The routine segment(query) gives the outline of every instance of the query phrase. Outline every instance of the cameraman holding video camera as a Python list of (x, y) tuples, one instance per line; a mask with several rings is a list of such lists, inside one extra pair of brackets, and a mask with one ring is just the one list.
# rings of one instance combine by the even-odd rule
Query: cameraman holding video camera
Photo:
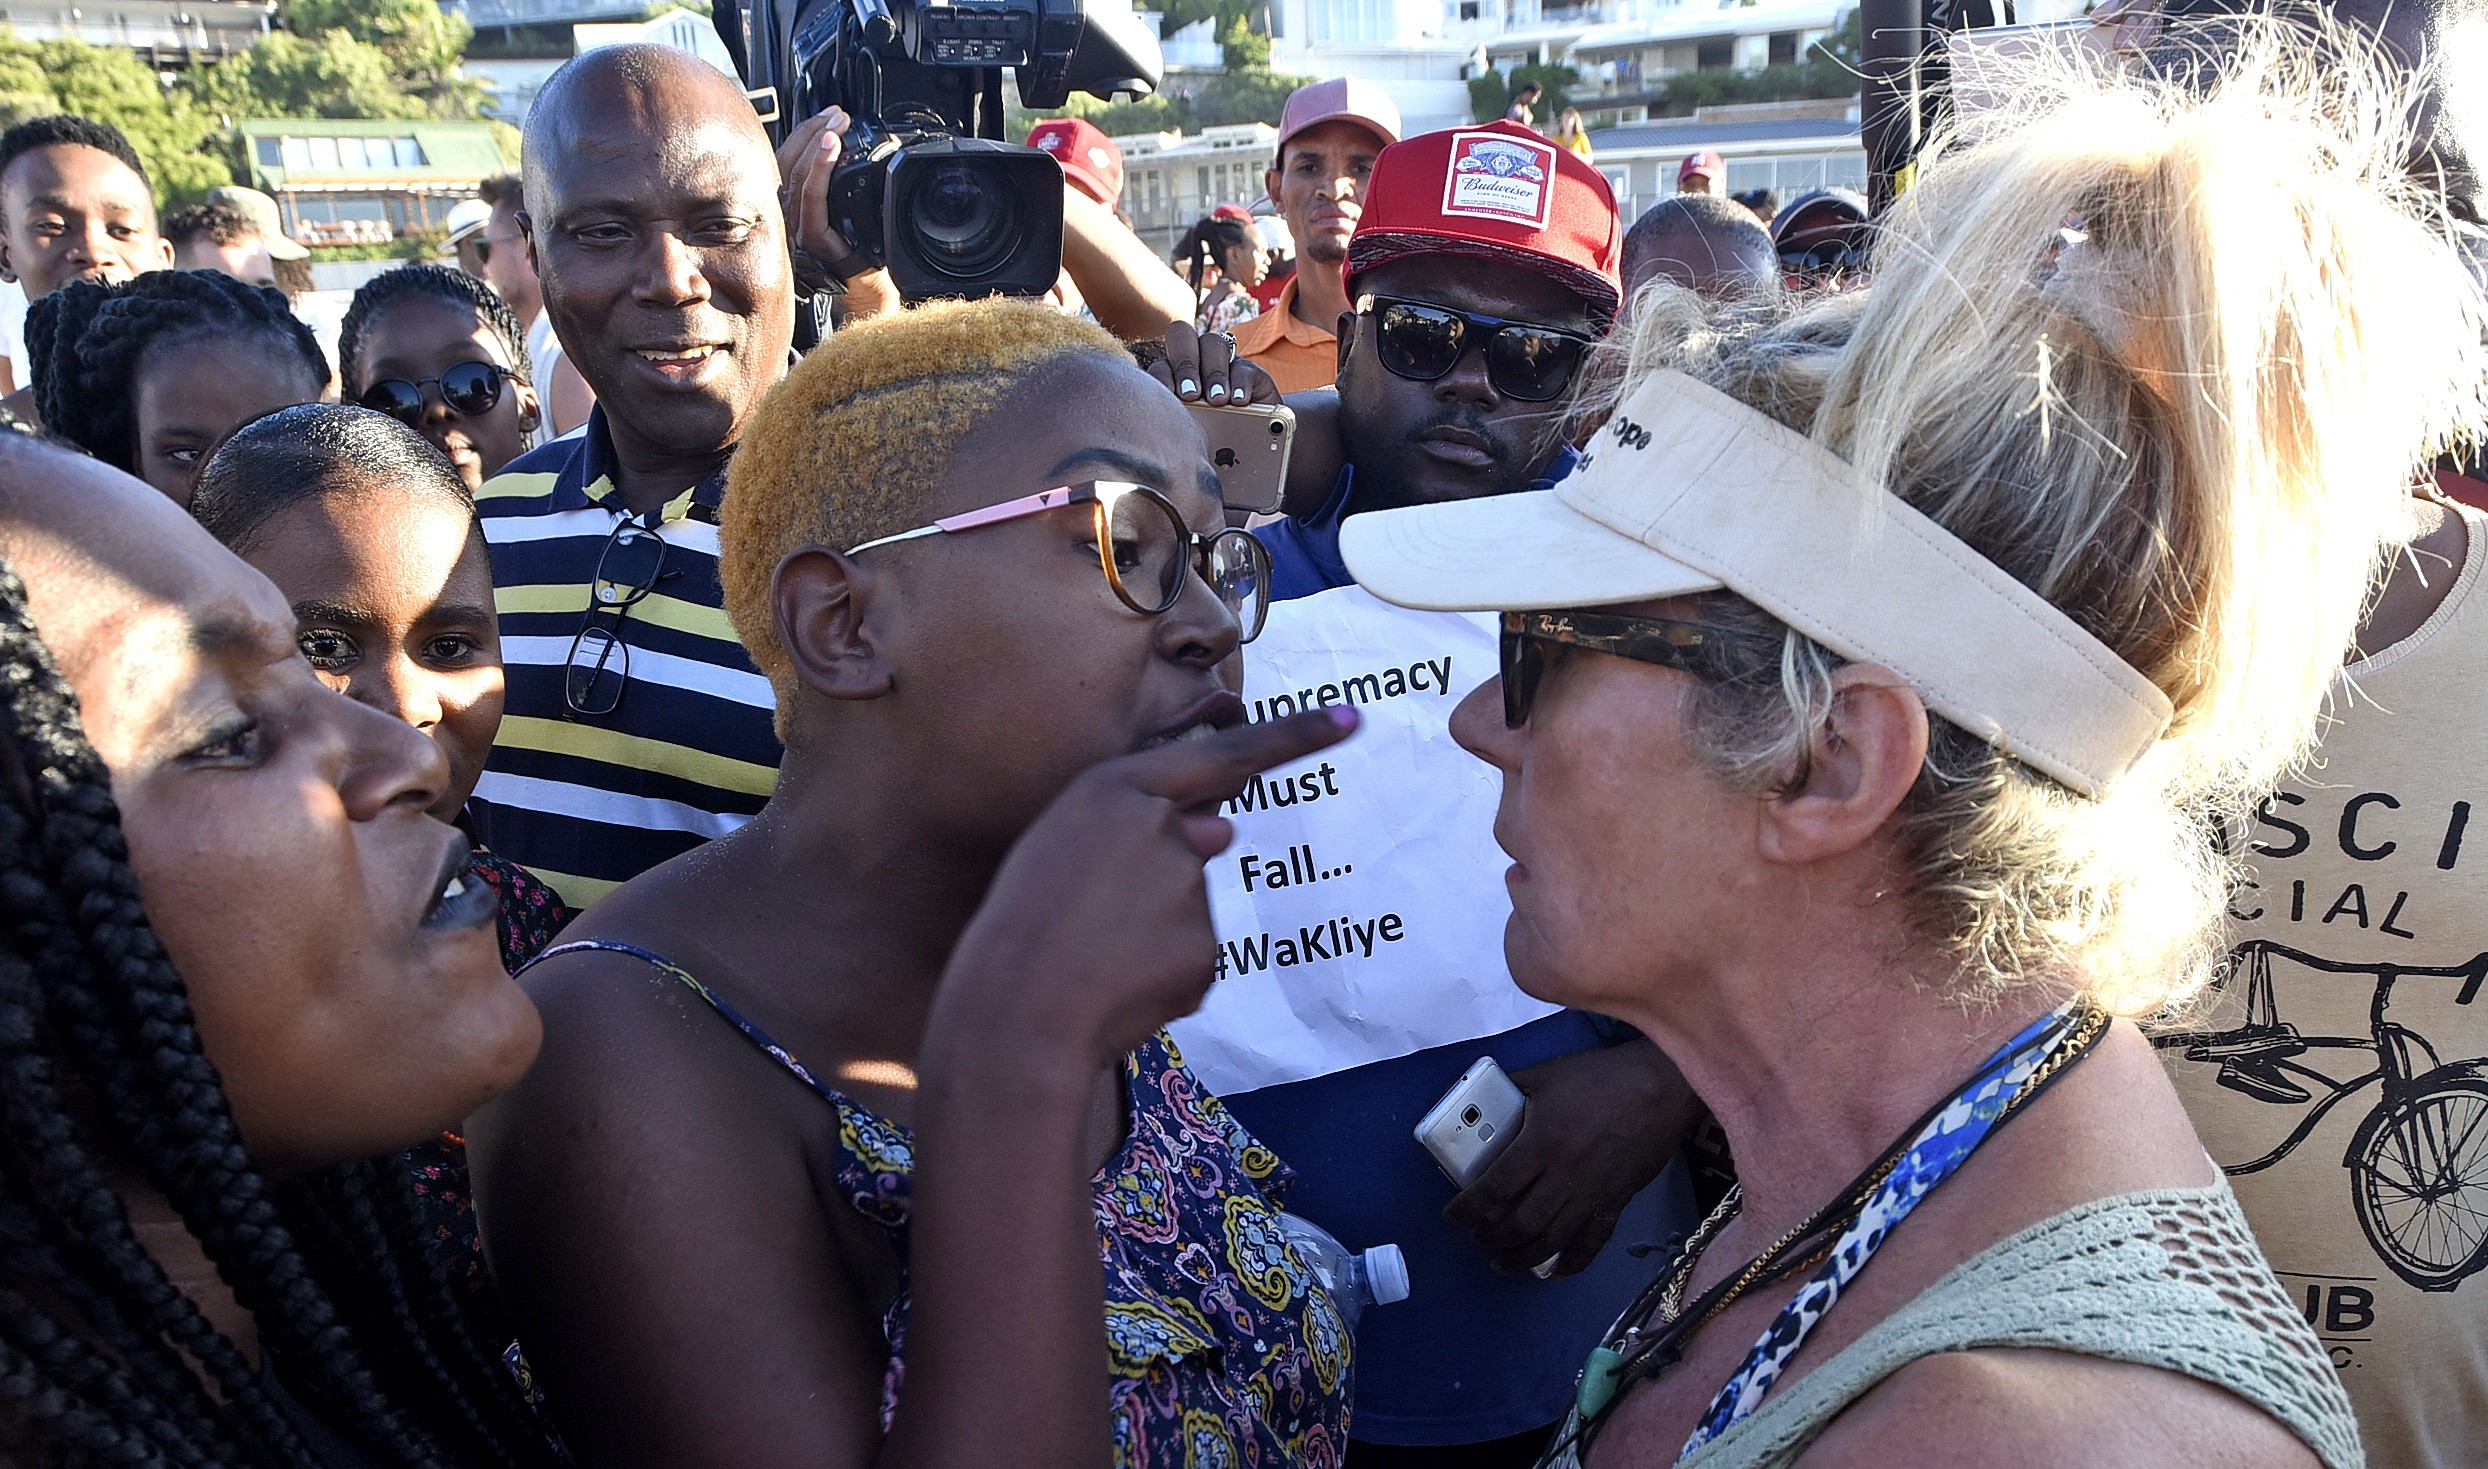
[(1003, 141), (1005, 72), (1014, 74), (1021, 103), (1040, 112), (1060, 108), (1076, 90), (1104, 99), (1153, 93), (1163, 66), (1155, 38), (1128, 9), (1089, 9), (1085, 0), (982, 0), (933, 6), (913, 0), (728, 0), (715, 15), (718, 32), (780, 147), (799, 275), (811, 294), (847, 295), (847, 320), (887, 311), (893, 300), (1046, 295), (1066, 272), (1100, 324), (1128, 340), (1154, 339), (1193, 310), (1182, 283), (1098, 198), (1074, 186), (1055, 154)]
[[(1062, 186), (1061, 267), (1096, 321), (1123, 340), (1150, 340), (1163, 336), (1170, 322), (1191, 319), (1191, 298), (1182, 281), (1113, 212), (1113, 200), (1098, 198), (1067, 168)], [(832, 274), (856, 271), (845, 283), (845, 320), (858, 322), (897, 308), (902, 298), (886, 269), (873, 268), (830, 222), (830, 189), (846, 156), (844, 140), (851, 121), (843, 108), (834, 107), (796, 126), (779, 152), (791, 228), (797, 244)]]

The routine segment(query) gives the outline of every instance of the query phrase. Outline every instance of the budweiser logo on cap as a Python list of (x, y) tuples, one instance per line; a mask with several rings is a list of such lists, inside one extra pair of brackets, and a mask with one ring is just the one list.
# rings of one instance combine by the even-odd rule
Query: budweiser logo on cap
[(1507, 221), (1544, 229), (1549, 223), (1556, 166), (1555, 146), (1491, 132), (1461, 132), (1454, 136), (1442, 207), (1442, 214)]

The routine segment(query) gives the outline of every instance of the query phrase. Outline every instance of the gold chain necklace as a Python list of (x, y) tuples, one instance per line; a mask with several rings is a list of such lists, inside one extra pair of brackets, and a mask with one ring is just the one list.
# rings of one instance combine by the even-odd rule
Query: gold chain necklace
[[(1654, 1317), (1659, 1325), (1671, 1324), (1682, 1311), (1682, 1299), (1706, 1249), (1741, 1209), (1741, 1184), (1734, 1184), (1685, 1244), (1679, 1264), (1661, 1293)], [(2028, 1077), (1996, 1115), (1998, 1122), (2035, 1093), (2051, 1075), (2087, 1050), (2109, 1021), (2106, 1010), (2091, 1004), (2079, 1029)], [(1752, 1258), (1733, 1283), (1694, 1326), (1695, 1331), (1722, 1312), (1752, 1286), (1781, 1251), (1817, 1226), (1833, 1205), (1826, 1205), (1795, 1225), (1761, 1253)], [(1851, 1197), (1870, 1197), (1901, 1160), (1898, 1155), (1887, 1158)], [(1830, 1246), (1792, 1267), (1800, 1270), (1828, 1253)]]

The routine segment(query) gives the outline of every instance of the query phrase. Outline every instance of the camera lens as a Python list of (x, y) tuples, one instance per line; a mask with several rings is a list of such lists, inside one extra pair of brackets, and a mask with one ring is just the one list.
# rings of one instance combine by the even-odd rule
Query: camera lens
[(1480, 1120), (1481, 1114), (1480, 1109), (1474, 1106), (1470, 1106), (1464, 1109), (1461, 1119), (1464, 1125), (1474, 1125)]
[(943, 163), (928, 171), (908, 202), (907, 224), (917, 238), (925, 264), (946, 275), (963, 280), (979, 278), (1009, 261), (1021, 244), (1025, 231), (1020, 203), (1006, 180), (963, 160)]

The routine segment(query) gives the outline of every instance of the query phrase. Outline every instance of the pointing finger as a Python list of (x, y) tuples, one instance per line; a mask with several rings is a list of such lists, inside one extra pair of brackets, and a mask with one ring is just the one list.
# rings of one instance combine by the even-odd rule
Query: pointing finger
[(1359, 716), (1351, 706), (1336, 705), (1280, 719), (1222, 729), (1202, 738), (1180, 741), (1126, 757), (1120, 762), (1132, 783), (1143, 791), (1186, 807), (1229, 799), (1240, 792), (1253, 776), (1341, 741), (1358, 726)]

